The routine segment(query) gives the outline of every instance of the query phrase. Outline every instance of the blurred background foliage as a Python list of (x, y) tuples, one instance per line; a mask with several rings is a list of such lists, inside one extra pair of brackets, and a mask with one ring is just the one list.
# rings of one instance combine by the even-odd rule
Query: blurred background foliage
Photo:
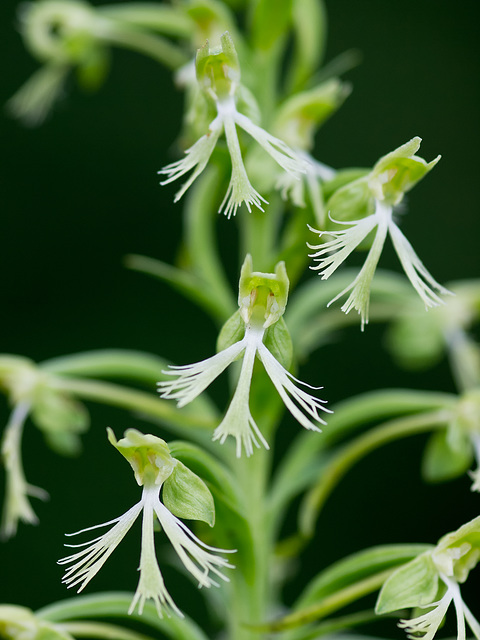
[[(98, 94), (84, 94), (71, 82), (65, 98), (41, 127), (29, 130), (2, 113), (0, 123), (2, 146), (2, 249), (0, 253), (3, 308), (1, 315), (0, 351), (28, 356), (36, 361), (65, 354), (100, 348), (128, 348), (153, 352), (178, 363), (192, 362), (212, 354), (217, 333), (211, 321), (163, 284), (125, 269), (123, 262), (127, 253), (137, 253), (174, 262), (181, 232), (182, 206), (173, 204), (174, 186), (159, 188), (156, 171), (174, 159), (183, 100), (168, 71), (137, 54), (115, 50), (108, 78)], [(478, 2), (472, 0), (450, 3), (427, 0), (384, 1), (326, 0), (329, 22), (326, 61), (352, 47), (361, 53), (362, 63), (344, 76), (354, 86), (350, 98), (317, 135), (316, 158), (334, 167), (371, 166), (379, 157), (416, 135), (423, 137), (421, 156), (429, 160), (442, 153), (442, 161), (411, 195), (402, 228), (435, 278), (442, 282), (478, 276), (480, 225), (478, 201), (478, 151), (480, 147)], [(85, 454), (79, 459), (61, 459), (45, 447), (38, 432), (29, 425), (24, 438), (24, 458), (27, 480), (50, 491), (50, 503), (34, 502), (41, 526), (21, 526), (17, 537), (0, 547), (0, 601), (38, 607), (70, 595), (60, 581), (62, 571), (55, 561), (64, 555), (62, 534), (115, 517), (132, 505), (139, 495), (129, 468), (106, 440), (105, 428), (110, 425), (119, 437), (127, 427), (150, 428), (141, 419), (121, 411), (91, 405), (92, 428), (84, 438)], [(286, 600), (320, 568), (363, 547), (392, 542), (430, 542), (479, 514), (480, 497), (470, 493), (467, 476), (446, 485), (425, 486), (420, 479), (420, 460), (425, 438), (420, 437), (386, 447), (359, 464), (339, 486), (321, 514), (316, 537), (299, 561), (308, 560)], [(304, 367), (301, 379), (325, 386), (324, 396), (332, 403), (374, 388), (398, 387), (455, 391), (446, 361), (428, 371), (406, 372), (395, 367), (383, 347), (385, 326), (369, 326), (362, 336), (359, 327), (347, 329), (316, 353)], [(0, 4), (0, 22), (3, 57), (0, 103), (4, 103), (38, 66), (24, 49), (16, 27), (17, 2), (5, 0)], [(131, 532), (87, 590), (135, 589), (140, 539)], [(217, 229), (236, 290), (235, 223), (219, 216)], [(184, 602), (185, 580), (166, 568), (166, 581), (173, 597), (189, 613), (195, 605)], [(393, 253), (386, 252), (380, 266), (400, 270)], [(293, 424), (287, 419), (281, 430), (283, 446), (287, 446)], [(4, 425), (9, 411), (2, 398), (0, 419)], [(385, 633), (402, 637), (391, 621)], [(295, 512), (285, 530), (293, 529)]]

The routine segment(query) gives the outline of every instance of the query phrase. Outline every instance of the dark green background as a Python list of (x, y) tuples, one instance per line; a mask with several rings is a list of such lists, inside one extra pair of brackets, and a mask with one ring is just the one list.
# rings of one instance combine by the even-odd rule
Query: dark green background
[[(1, 114), (2, 207), (0, 256), (2, 296), (0, 351), (25, 355), (37, 360), (84, 350), (113, 347), (147, 350), (178, 362), (191, 362), (212, 354), (216, 335), (213, 324), (162, 284), (125, 270), (122, 257), (132, 252), (173, 261), (181, 229), (181, 207), (172, 203), (174, 187), (159, 188), (156, 171), (172, 159), (172, 147), (179, 129), (182, 97), (174, 88), (168, 72), (138, 55), (116, 50), (107, 82), (96, 95), (81, 94), (73, 84), (52, 117), (38, 129), (27, 129)], [(433, 275), (442, 282), (478, 276), (480, 224), (478, 215), (479, 165), (479, 50), (477, 1), (406, 0), (402, 2), (335, 0), (326, 1), (330, 21), (327, 60), (352, 47), (362, 52), (363, 64), (346, 75), (354, 89), (343, 108), (318, 134), (317, 157), (333, 167), (366, 166), (417, 134), (423, 138), (421, 153), (428, 161), (440, 153), (444, 157), (432, 173), (412, 192), (402, 228)], [(37, 528), (22, 526), (16, 539), (0, 547), (0, 601), (38, 607), (67, 595), (56, 560), (63, 555), (63, 533), (115, 517), (131, 506), (139, 494), (128, 466), (106, 442), (105, 427), (111, 425), (119, 437), (125, 428), (143, 425), (134, 417), (118, 411), (91, 406), (92, 428), (85, 438), (86, 457), (67, 461), (51, 454), (30, 424), (26, 429), (24, 453), (27, 479), (51, 492), (50, 503), (33, 502), (42, 524)], [(339, 487), (323, 514), (316, 539), (307, 552), (302, 583), (319, 568), (362, 547), (389, 542), (434, 542), (439, 536), (480, 513), (480, 496), (470, 494), (468, 477), (444, 486), (426, 487), (420, 482), (419, 466), (424, 439), (420, 438), (387, 448), (363, 461)], [(302, 377), (325, 386), (324, 395), (332, 402), (378, 387), (401, 387), (454, 390), (445, 362), (430, 372), (411, 374), (395, 369), (381, 347), (384, 329), (370, 326), (364, 336), (353, 328), (320, 352), (302, 372)], [(1, 4), (2, 79), (0, 101), (2, 105), (38, 66), (25, 51), (15, 27), (15, 3), (8, 0)], [(134, 590), (140, 537), (131, 533), (86, 591), (114, 588)], [(226, 257), (234, 241), (235, 223), (219, 216), (218, 225)], [(166, 581), (174, 596), (186, 586), (167, 569)], [(388, 252), (381, 265), (398, 269), (396, 259)], [(385, 633), (402, 637), (391, 622)], [(2, 422), (7, 418), (6, 404), (2, 401)]]

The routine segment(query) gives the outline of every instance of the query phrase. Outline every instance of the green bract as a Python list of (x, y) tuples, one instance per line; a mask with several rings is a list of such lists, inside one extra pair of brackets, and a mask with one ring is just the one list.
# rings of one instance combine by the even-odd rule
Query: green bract
[(387, 613), (401, 609), (427, 605), (434, 601), (438, 590), (438, 573), (431, 556), (431, 552), (426, 552), (395, 571), (385, 583), (379, 595), (375, 610), (377, 614)]
[(448, 580), (452, 580), (457, 583), (464, 583), (469, 573), (476, 565), (480, 559), (480, 517), (477, 517), (457, 530), (442, 537), (435, 548), (422, 554), (396, 571), (392, 575), (385, 583), (379, 595), (376, 607), (377, 614), (383, 614), (406, 608), (433, 606), (439, 595), (440, 582), (439, 577), (448, 587)]
[(213, 528), (215, 520), (215, 507), (212, 495), (210, 491), (202, 480), (182, 463), (177, 460), (173, 471), (164, 483), (162, 496), (164, 504), (174, 515), (185, 519), (200, 520), (207, 523)]

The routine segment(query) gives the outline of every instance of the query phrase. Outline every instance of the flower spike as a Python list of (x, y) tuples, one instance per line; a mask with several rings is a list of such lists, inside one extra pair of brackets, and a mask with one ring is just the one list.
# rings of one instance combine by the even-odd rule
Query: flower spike
[[(241, 370), (233, 397), (224, 418), (214, 432), (213, 438), (223, 444), (229, 435), (236, 439), (236, 456), (240, 457), (243, 449), (248, 457), (252, 455), (254, 447), (269, 446), (252, 416), (249, 407), (249, 396), (255, 358), (260, 360), (288, 410), (305, 429), (320, 431), (318, 424), (326, 424), (319, 412), (329, 412), (323, 401), (306, 392), (301, 386), (318, 389), (300, 381), (291, 374), (278, 359), (282, 359), (289, 365), (291, 346), (288, 332), (282, 318), (286, 305), (289, 285), (284, 263), (278, 263), (274, 274), (253, 272), (251, 255), (247, 255), (241, 273), (239, 288), (239, 309), (224, 326), (219, 337), (219, 353), (196, 364), (179, 367), (172, 367), (163, 373), (176, 378), (159, 382), (158, 388), (162, 398), (176, 399), (179, 408), (190, 402), (196, 397), (233, 362), (243, 354)], [(269, 347), (271, 342), (279, 352), (274, 355)], [(243, 339), (234, 339), (243, 332)]]
[[(137, 588), (129, 610), (129, 615), (137, 608), (142, 613), (146, 600), (153, 600), (160, 618), (165, 611), (183, 616), (166, 589), (156, 558), (154, 540), (154, 520), (157, 520), (186, 568), (198, 582), (199, 587), (211, 587), (219, 584), (209, 576), (211, 572), (226, 582), (229, 578), (222, 573), (222, 569), (234, 567), (216, 553), (233, 553), (204, 544), (171, 511), (176, 511), (183, 517), (200, 520), (213, 524), (213, 498), (203, 481), (172, 457), (166, 442), (152, 435), (144, 435), (133, 429), (127, 431), (124, 438), (117, 442), (110, 428), (108, 434), (110, 442), (125, 457), (132, 467), (138, 484), (143, 487), (141, 500), (121, 516), (110, 521), (68, 535), (76, 535), (102, 527), (113, 525), (106, 533), (88, 542), (66, 546), (84, 548), (60, 560), (58, 564), (71, 565), (66, 571), (63, 581), (69, 588), (79, 585), (79, 592), (90, 582), (123, 539), (138, 517), (143, 511), (141, 553), (139, 566), (140, 576)], [(195, 494), (195, 507), (190, 506), (181, 495), (178, 499), (178, 488), (186, 480)], [(168, 488), (169, 509), (159, 500), (162, 487)]]

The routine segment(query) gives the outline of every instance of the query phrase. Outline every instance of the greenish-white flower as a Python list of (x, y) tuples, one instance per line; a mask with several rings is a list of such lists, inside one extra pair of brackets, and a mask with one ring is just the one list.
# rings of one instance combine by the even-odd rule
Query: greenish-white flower
[(195, 180), (205, 169), (221, 134), (224, 133), (231, 161), (232, 171), (227, 191), (219, 209), (229, 218), (236, 213), (239, 206), (244, 202), (249, 212), (253, 205), (263, 211), (262, 203), (268, 203), (255, 189), (251, 184), (244, 164), (238, 136), (237, 127), (249, 134), (277, 163), (282, 169), (297, 178), (306, 171), (305, 162), (301, 159), (281, 140), (270, 134), (237, 109), (237, 102), (240, 74), (238, 59), (231, 37), (226, 32), (221, 38), (221, 44), (219, 48), (210, 49), (208, 42), (198, 51), (196, 61), (197, 79), (208, 97), (213, 101), (217, 115), (209, 125), (207, 132), (202, 136), (187, 150), (183, 158), (163, 168), (159, 173), (169, 176), (161, 184), (168, 184), (192, 172), (175, 197), (175, 201), (179, 200)]
[[(291, 355), (291, 344), (288, 332), (282, 318), (287, 300), (288, 290), (288, 280), (284, 263), (278, 263), (275, 275), (252, 271), (251, 257), (247, 256), (241, 272), (239, 292), (239, 310), (225, 325), (220, 337), (227, 334), (226, 346), (215, 355), (202, 361), (187, 366), (174, 366), (163, 373), (174, 376), (176, 380), (159, 382), (158, 387), (162, 397), (175, 399), (179, 407), (186, 405), (201, 393), (234, 361), (242, 357), (241, 370), (233, 397), (224, 418), (215, 431), (213, 438), (223, 444), (229, 435), (236, 439), (236, 456), (240, 457), (243, 449), (248, 457), (252, 454), (254, 446), (258, 448), (261, 444), (268, 449), (268, 444), (252, 416), (249, 407), (249, 397), (255, 359), (259, 359), (288, 410), (305, 429), (320, 431), (318, 424), (326, 424), (319, 412), (329, 412), (324, 401), (315, 397), (302, 388), (317, 389), (299, 380), (282, 365), (278, 358), (284, 357), (282, 352), (288, 352), (287, 361)], [(276, 358), (267, 345), (271, 341), (279, 351)], [(235, 340), (235, 336), (243, 335), (241, 339)]]
[(480, 560), (480, 516), (441, 538), (437, 546), (396, 570), (385, 583), (379, 595), (376, 612), (381, 614), (413, 607), (427, 610), (426, 612), (410, 619), (402, 619), (398, 625), (406, 630), (409, 639), (433, 640), (446, 615), (448, 609), (453, 602), (457, 620), (457, 640), (466, 640), (466, 623), (470, 627), (475, 637), (480, 640), (480, 625), (463, 600), (459, 585), (465, 582), (470, 572)]
[[(182, 617), (182, 614), (167, 591), (156, 558), (154, 540), (154, 521), (158, 520), (161, 528), (168, 538), (184, 566), (198, 582), (199, 587), (219, 586), (211, 574), (228, 581), (222, 570), (233, 567), (227, 560), (216, 554), (232, 552), (205, 545), (178, 517), (207, 521), (212, 526), (214, 521), (214, 511), (213, 498), (203, 481), (180, 462), (172, 457), (165, 441), (152, 435), (145, 435), (133, 429), (127, 430), (124, 438), (117, 442), (111, 428), (108, 432), (109, 441), (128, 461), (132, 467), (138, 484), (143, 487), (141, 500), (122, 515), (107, 522), (68, 535), (76, 535), (96, 529), (113, 525), (106, 533), (88, 542), (69, 546), (83, 548), (60, 560), (58, 564), (69, 565), (62, 581), (69, 587), (78, 586), (79, 593), (98, 572), (123, 539), (142, 512), (142, 534), (139, 582), (129, 610), (130, 614), (137, 607), (141, 614), (146, 600), (152, 599), (160, 616), (171, 611)], [(186, 482), (190, 488), (188, 496), (183, 492)], [(160, 493), (163, 489), (163, 503), (160, 499)]]
[(315, 251), (310, 255), (317, 264), (311, 268), (319, 273), (323, 279), (328, 279), (358, 246), (371, 234), (375, 235), (364, 264), (354, 281), (330, 301), (329, 305), (347, 293), (351, 292), (342, 309), (346, 313), (355, 308), (360, 315), (362, 328), (368, 323), (370, 290), (372, 280), (388, 234), (405, 273), (427, 308), (445, 303), (440, 296), (452, 293), (434, 279), (415, 252), (412, 246), (394, 220), (394, 209), (402, 200), (405, 192), (411, 189), (438, 161), (440, 157), (428, 163), (414, 154), (420, 146), (420, 138), (415, 138), (380, 160), (369, 174), (339, 189), (327, 203), (330, 219), (341, 230), (319, 230), (310, 228), (322, 238), (325, 234), (334, 238), (318, 245), (307, 245)]

